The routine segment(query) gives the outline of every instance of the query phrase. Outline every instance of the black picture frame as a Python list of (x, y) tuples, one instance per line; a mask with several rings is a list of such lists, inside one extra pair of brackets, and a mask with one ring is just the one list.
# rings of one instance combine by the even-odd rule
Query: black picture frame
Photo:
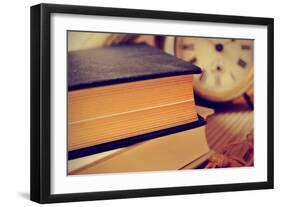
[[(30, 160), (31, 164), (30, 185), (30, 200), (42, 203), (81, 201), (127, 198), (154, 196), (159, 196), (187, 194), (249, 190), (262, 189), (271, 189), (274, 185), (274, 156), (273, 137), (274, 105), (273, 101), (274, 89), (273, 53), (274, 35), (274, 20), (269, 18), (221, 15), (188, 13), (161, 11), (143, 10), (112, 8), (81, 6), (46, 4), (31, 6), (31, 69), (31, 145)], [(50, 141), (51, 119), (50, 109), (51, 105), (51, 77), (50, 64), (51, 52), (50, 37), (51, 27), (50, 16), (54, 13), (61, 13), (105, 16), (142, 18), (170, 20), (190, 21), (212, 23), (212, 22), (237, 24), (258, 25), (263, 25), (267, 27), (267, 57), (268, 61), (267, 70), (267, 94), (268, 92), (267, 102), (268, 106), (267, 111), (268, 115), (267, 120), (267, 181), (263, 182), (255, 182), (232, 184), (206, 185), (202, 186), (174, 187), (147, 189), (126, 190), (99, 192), (91, 192), (67, 194), (51, 194), (51, 176), (51, 166), (50, 155), (51, 145)]]

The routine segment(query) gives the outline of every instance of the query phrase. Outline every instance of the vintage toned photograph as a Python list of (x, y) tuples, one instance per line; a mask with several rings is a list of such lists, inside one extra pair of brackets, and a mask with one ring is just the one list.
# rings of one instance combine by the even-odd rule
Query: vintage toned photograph
[(67, 141), (68, 167), (67, 172), (68, 176), (91, 174), (144, 172), (220, 168), (254, 167), (254, 93), (253, 88), (254, 66), (254, 39), (237, 39), (229, 37), (212, 37), (172, 36), (137, 34), (106, 33), (87, 31), (71, 31), (67, 32), (67, 84), (68, 89), (67, 100)]

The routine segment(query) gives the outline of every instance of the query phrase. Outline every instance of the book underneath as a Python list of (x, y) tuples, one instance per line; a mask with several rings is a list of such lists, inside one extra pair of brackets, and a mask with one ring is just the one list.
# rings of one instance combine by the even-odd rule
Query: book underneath
[(197, 159), (206, 154), (210, 151), (205, 134), (205, 124), (187, 130), (181, 131), (146, 141), (141, 142), (127, 147), (115, 149), (92, 155), (68, 161), (68, 174), (71, 175), (87, 174), (110, 173), (133, 172), (156, 171), (178, 170), (183, 168)]

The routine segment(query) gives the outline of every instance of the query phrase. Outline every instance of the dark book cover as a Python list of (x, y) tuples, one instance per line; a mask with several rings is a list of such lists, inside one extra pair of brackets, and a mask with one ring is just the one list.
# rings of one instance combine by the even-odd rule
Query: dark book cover
[(180, 75), (202, 73), (200, 68), (185, 61), (179, 59), (162, 51), (162, 50), (143, 44), (126, 44), (124, 45), (120, 45), (100, 48), (88, 49), (77, 51), (68, 52), (67, 64), (68, 68), (68, 89), (73, 90), (113, 84), (130, 82), (134, 81)]
[(143, 141), (160, 138), (167, 135), (184, 131), (199, 127), (205, 125), (206, 123), (205, 119), (198, 115), (198, 120), (193, 122), (164, 129), (144, 134), (131, 137), (113, 141), (88, 147), (70, 151), (68, 153), (68, 159), (70, 160), (99, 153), (111, 150), (129, 146)]

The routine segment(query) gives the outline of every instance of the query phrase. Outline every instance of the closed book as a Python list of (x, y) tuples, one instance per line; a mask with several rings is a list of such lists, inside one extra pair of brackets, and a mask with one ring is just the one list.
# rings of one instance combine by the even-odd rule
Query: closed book
[(205, 135), (205, 124), (194, 128), (165, 135), (148, 141), (144, 141), (127, 147), (108, 151), (85, 157), (69, 161), (68, 166), (68, 173), (71, 175), (105, 173), (138, 172), (151, 171), (158, 171), (177, 170), (185, 168), (191, 163), (208, 153), (210, 151)]
[(192, 75), (201, 72), (200, 68), (167, 54), (160, 50), (146, 45), (121, 45), (109, 47), (91, 49), (69, 52), (68, 55), (68, 143), (69, 159), (73, 159), (86, 154), (104, 151), (108, 150), (109, 145), (111, 149), (138, 142), (143, 141), (149, 137), (156, 137), (151, 135), (167, 129), (173, 130), (180, 126), (184, 126), (189, 123), (197, 123), (198, 117), (195, 108), (192, 84)]

